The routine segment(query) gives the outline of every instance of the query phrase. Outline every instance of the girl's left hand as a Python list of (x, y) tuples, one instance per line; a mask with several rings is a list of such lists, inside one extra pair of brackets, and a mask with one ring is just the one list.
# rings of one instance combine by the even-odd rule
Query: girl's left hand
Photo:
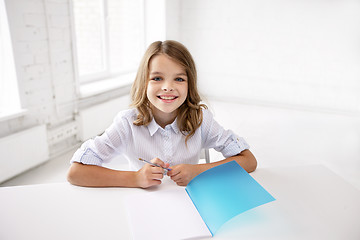
[(177, 185), (182, 186), (186, 186), (193, 178), (199, 174), (197, 170), (198, 165), (184, 164), (181, 164), (170, 167), (172, 171), (168, 171), (167, 175), (171, 177), (171, 178)]

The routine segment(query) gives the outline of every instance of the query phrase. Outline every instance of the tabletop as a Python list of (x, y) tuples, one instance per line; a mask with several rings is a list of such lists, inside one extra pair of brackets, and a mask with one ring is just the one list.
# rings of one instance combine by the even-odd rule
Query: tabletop
[[(218, 239), (337, 239), (360, 240), (360, 191), (323, 165), (307, 165), (303, 166), (274, 168), (259, 168), (250, 175), (277, 199), (275, 201), (261, 206), (241, 214), (232, 219), (222, 226), (213, 238)], [(161, 185), (150, 189), (114, 188), (91, 188), (79, 187), (66, 183), (32, 185), (0, 188), (0, 240), (37, 239), (109, 239), (131, 239), (124, 199), (131, 194), (135, 194), (143, 192), (163, 191), (179, 187), (166, 177)], [(172, 217), (164, 215), (170, 222)]]

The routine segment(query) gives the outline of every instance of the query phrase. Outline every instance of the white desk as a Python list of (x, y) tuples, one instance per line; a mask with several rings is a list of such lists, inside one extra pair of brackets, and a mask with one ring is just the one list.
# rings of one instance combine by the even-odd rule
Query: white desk
[[(360, 240), (360, 191), (323, 166), (319, 165), (298, 167), (258, 169), (251, 175), (273, 195), (277, 200), (239, 215), (224, 225), (213, 238), (218, 239), (331, 239)], [(147, 191), (160, 191), (178, 187), (170, 181), (165, 181), (160, 187), (149, 190), (113, 188), (86, 188), (73, 186), (67, 183), (37, 185), (0, 188), (0, 240), (35, 239), (39, 240), (46, 239), (58, 240), (79, 239), (93, 240), (131, 239), (123, 198), (127, 195)]]

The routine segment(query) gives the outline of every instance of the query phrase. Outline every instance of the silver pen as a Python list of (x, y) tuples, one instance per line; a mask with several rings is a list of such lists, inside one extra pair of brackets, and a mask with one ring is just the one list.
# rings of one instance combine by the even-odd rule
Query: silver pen
[(170, 168), (166, 168), (162, 167), (159, 165), (155, 163), (153, 163), (147, 160), (140, 158), (138, 158), (139, 160), (147, 163), (153, 166), (163, 168), (164, 170), (164, 175), (166, 175), (168, 171), (172, 171), (171, 170)]

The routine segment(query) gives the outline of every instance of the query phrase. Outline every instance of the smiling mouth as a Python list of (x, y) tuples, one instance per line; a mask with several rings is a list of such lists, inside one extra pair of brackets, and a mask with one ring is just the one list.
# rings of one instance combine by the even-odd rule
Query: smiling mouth
[(173, 100), (179, 97), (175, 96), (157, 96), (159, 99), (164, 100)]

